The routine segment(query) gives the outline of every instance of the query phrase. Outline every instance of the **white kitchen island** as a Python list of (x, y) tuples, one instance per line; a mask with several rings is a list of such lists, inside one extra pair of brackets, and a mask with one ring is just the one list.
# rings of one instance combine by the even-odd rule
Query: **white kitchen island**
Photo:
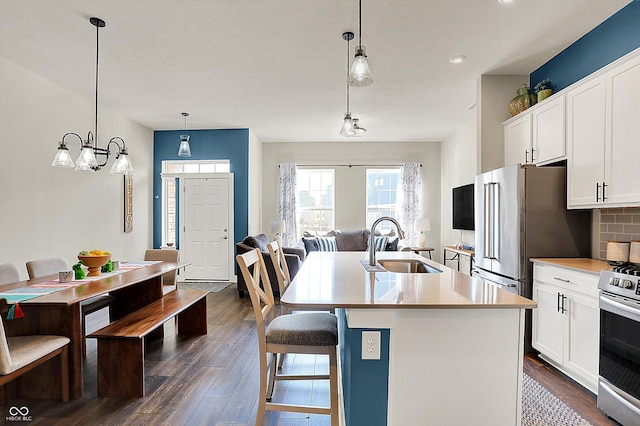
[[(360, 261), (369, 258), (366, 252), (312, 252), (281, 299), (282, 304), (295, 309), (336, 309), (340, 325), (340, 358), (345, 419), (348, 426), (369, 425), (519, 425), (521, 416), (522, 371), (524, 344), (524, 310), (535, 308), (535, 302), (510, 293), (420, 256), (406, 252), (378, 252), (378, 260), (400, 258), (419, 260), (443, 272), (437, 273), (413, 273), (367, 272)], [(380, 360), (362, 360), (362, 331), (380, 331), (382, 343)]]

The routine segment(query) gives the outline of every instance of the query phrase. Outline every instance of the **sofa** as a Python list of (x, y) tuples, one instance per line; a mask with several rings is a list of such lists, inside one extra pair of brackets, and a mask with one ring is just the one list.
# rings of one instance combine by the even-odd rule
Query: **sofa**
[[(342, 251), (368, 251), (370, 231), (368, 228), (355, 230), (332, 230), (320, 236), (305, 232), (302, 238), (305, 250), (307, 254), (313, 251), (325, 251), (329, 250)], [(401, 251), (405, 248), (398, 245), (399, 239), (395, 233), (388, 234), (383, 236), (376, 231), (376, 251)], [(331, 246), (335, 240), (335, 247)]]
[[(279, 296), (279, 288), (276, 274), (270, 254), (267, 247), (269, 240), (265, 234), (259, 234), (254, 236), (248, 236), (241, 242), (236, 244), (236, 254), (243, 254), (256, 248), (260, 250), (265, 261), (269, 279), (274, 295)], [(283, 247), (283, 250), (291, 278), (294, 278), (303, 262), (306, 254), (304, 248), (300, 247)], [(240, 297), (244, 297), (248, 289), (242, 273), (237, 273), (237, 289)], [(239, 272), (239, 268), (236, 260), (236, 270)], [(252, 268), (249, 269), (252, 273)]]

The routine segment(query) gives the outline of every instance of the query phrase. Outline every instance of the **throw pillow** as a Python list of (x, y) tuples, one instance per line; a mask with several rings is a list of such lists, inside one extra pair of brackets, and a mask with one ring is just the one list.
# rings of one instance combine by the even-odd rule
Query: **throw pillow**
[(377, 251), (386, 251), (388, 243), (388, 237), (386, 236), (375, 236), (374, 247), (376, 252)]
[(315, 251), (319, 251), (318, 240), (317, 242), (317, 237), (302, 237), (302, 241), (303, 241), (306, 253), (309, 253)]
[(398, 246), (399, 238), (392, 238), (394, 239), (389, 239), (389, 240), (386, 247), (386, 251), (396, 251), (398, 250)]
[(320, 252), (321, 251), (333, 251), (333, 252), (337, 251), (337, 247), (336, 240), (334, 236), (326, 237), (322, 237), (318, 236), (317, 239), (318, 244)]

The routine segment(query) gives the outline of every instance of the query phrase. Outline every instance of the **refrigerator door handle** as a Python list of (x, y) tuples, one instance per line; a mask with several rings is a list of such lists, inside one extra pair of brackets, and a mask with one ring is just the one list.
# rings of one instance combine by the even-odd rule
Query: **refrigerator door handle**
[(497, 259), (499, 240), (499, 236), (498, 232), (499, 228), (498, 220), (499, 206), (498, 187), (498, 183), (494, 182), (484, 184), (484, 217), (485, 221), (484, 228), (484, 240), (483, 257), (489, 259)]
[(483, 188), (484, 194), (483, 211), (484, 209), (484, 228), (483, 251), (483, 258), (491, 259), (492, 253), (491, 246), (493, 239), (492, 237), (493, 229), (492, 230), (493, 222), (491, 216), (492, 215), (491, 208), (492, 210), (491, 195), (491, 183), (486, 183)]

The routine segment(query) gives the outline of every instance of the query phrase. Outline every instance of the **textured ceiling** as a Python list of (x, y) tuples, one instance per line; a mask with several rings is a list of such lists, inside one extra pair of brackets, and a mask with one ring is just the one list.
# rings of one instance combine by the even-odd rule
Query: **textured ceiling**
[[(100, 103), (153, 130), (183, 128), (182, 110), (190, 112), (189, 129), (249, 127), (261, 141), (342, 141), (339, 131), (345, 111), (346, 43), (340, 35), (345, 31), (358, 32), (358, 0), (159, 0), (147, 1), (113, 0), (0, 0), (0, 55), (92, 99), (94, 95), (95, 29), (87, 20), (94, 15), (106, 20), (107, 26), (100, 31)], [(374, 79), (373, 86), (351, 89), (351, 112), (368, 131), (361, 141), (441, 141), (473, 117), (475, 111), (467, 109), (476, 102), (476, 78), (483, 74), (528, 74), (630, 2), (629, 0), (517, 0), (504, 6), (495, 0), (363, 0), (362, 44), (366, 46)], [(463, 53), (468, 60), (453, 66), (447, 59)]]

